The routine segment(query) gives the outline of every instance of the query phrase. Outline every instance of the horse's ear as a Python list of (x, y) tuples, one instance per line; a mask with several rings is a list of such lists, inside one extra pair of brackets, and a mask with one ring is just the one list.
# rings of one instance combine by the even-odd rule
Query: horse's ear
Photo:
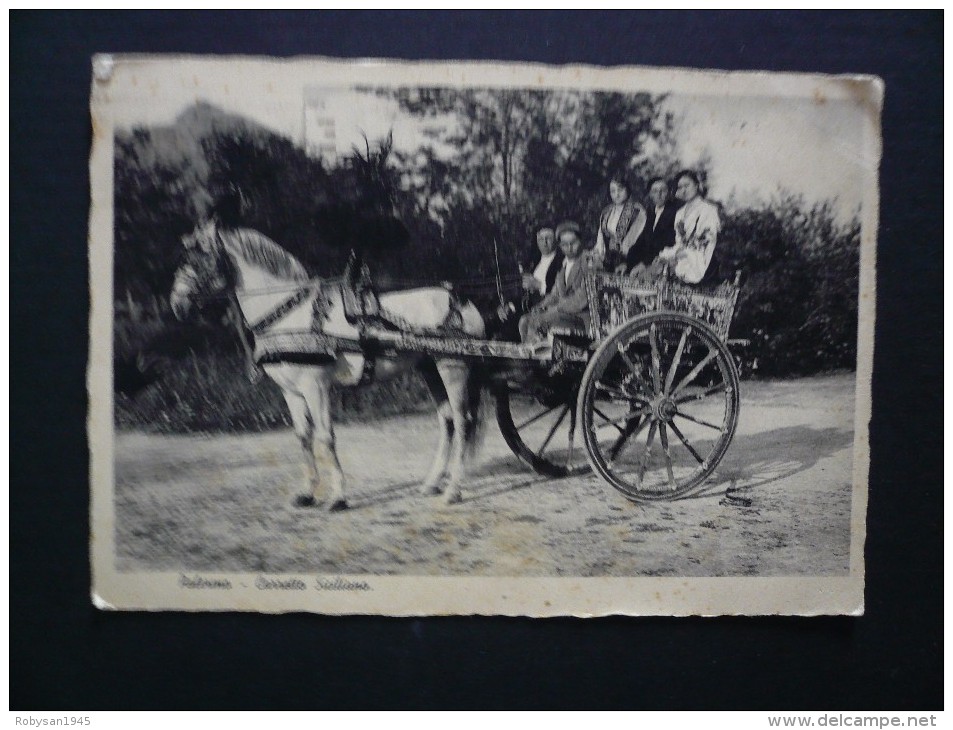
[(215, 224), (213, 220), (209, 220), (202, 223), (198, 224), (192, 232), (182, 237), (182, 244), (186, 250), (193, 250), (197, 249), (204, 252), (208, 252), (213, 249), (217, 238)]
[(202, 224), (197, 224), (195, 228), (190, 232), (181, 237), (181, 242), (184, 248), (188, 251), (199, 248), (202, 235)]

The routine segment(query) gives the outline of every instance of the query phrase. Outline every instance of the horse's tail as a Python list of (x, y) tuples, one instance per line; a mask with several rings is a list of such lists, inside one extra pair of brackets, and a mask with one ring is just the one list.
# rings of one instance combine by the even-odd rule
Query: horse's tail
[[(463, 435), (464, 457), (469, 459), (477, 455), (485, 439), (487, 428), (487, 420), (483, 408), (483, 391), (489, 388), (491, 369), (487, 362), (477, 360), (469, 362), (465, 394), (467, 413), (467, 426)], [(485, 337), (486, 329), (484, 320), (474, 303), (465, 298), (460, 298), (458, 294), (451, 292), (451, 308), (460, 312), (460, 323), (465, 332), (472, 337)]]
[(470, 365), (466, 385), (467, 426), (464, 432), (464, 456), (469, 459), (476, 456), (482, 447), (487, 431), (488, 424), (483, 403), (484, 390), (488, 389), (489, 385), (490, 370), (487, 364), (479, 360)]

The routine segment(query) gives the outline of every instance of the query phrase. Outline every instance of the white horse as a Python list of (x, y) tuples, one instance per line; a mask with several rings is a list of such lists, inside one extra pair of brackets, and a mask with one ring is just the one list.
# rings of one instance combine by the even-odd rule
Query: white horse
[[(239, 307), (252, 332), (272, 334), (319, 331), (329, 335), (358, 340), (358, 328), (345, 317), (340, 284), (310, 278), (299, 261), (262, 234), (249, 229), (217, 230), (211, 222), (182, 239), (188, 253), (176, 273), (169, 303), (179, 319), (208, 298), (236, 295)], [(264, 372), (279, 385), (289, 408), (294, 428), (303, 448), (310, 489), (295, 499), (296, 506), (307, 507), (323, 502), (328, 511), (347, 509), (343, 475), (336, 452), (330, 401), (331, 384), (358, 385), (366, 363), (361, 353), (332, 353), (311, 362), (280, 362), (263, 365)], [(446, 504), (459, 503), (467, 460), (474, 450), (480, 416), (480, 384), (474, 368), (462, 359), (436, 359), (421, 354), (377, 361), (373, 377), (381, 379), (418, 366), (437, 404), (440, 439), (434, 461), (420, 489), (424, 495), (440, 494), (443, 476), (449, 472), (449, 479), (443, 491)], [(415, 328), (436, 328), (446, 321), (457, 310), (464, 334), (480, 338), (485, 332), (482, 317), (471, 303), (454, 310), (450, 293), (444, 288), (425, 288), (380, 295), (381, 307)]]

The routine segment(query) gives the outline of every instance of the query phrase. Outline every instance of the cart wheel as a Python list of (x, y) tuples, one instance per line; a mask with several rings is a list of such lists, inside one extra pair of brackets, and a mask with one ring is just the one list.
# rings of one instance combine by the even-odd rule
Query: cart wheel
[(692, 317), (678, 313), (658, 312), (639, 316), (618, 329), (602, 343), (586, 368), (579, 394), (579, 407), (583, 436), (591, 465), (603, 478), (633, 501), (668, 500), (684, 497), (703, 483), (720, 462), (736, 430), (739, 410), (739, 379), (736, 365), (725, 345), (707, 325)]
[(494, 387), (498, 425), (505, 441), (517, 457), (540, 474), (552, 477), (563, 477), (586, 473), (590, 469), (583, 452), (576, 422), (576, 405), (579, 377), (578, 372), (549, 384), (534, 382), (523, 385), (500, 383)]

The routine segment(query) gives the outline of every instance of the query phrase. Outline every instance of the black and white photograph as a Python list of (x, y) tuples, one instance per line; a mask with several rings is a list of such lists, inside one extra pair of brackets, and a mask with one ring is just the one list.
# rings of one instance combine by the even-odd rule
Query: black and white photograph
[(874, 77), (744, 73), (647, 68), (99, 55), (92, 68), (90, 404), (93, 600), (99, 608), (278, 611), (391, 615), (484, 614), (543, 615), (862, 614), (882, 83)]

